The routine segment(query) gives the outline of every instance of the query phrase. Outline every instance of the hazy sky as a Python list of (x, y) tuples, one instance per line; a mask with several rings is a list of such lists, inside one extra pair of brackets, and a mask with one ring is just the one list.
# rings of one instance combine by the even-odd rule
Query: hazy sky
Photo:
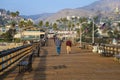
[(85, 6), (90, 4), (94, 2), (95, 1), (99, 1), (97, 0), (0, 0), (0, 8), (1, 8), (12, 11), (16, 12), (14, 11), (19, 11), (20, 13), (20, 15), (31, 15), (45, 13), (54, 13), (66, 8), (76, 8)]

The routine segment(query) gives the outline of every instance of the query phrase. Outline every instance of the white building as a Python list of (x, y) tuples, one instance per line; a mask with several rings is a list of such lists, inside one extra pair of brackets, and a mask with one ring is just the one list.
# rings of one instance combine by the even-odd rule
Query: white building
[(21, 38), (26, 40), (30, 39), (34, 40), (35, 38), (36, 40), (40, 39), (40, 35), (43, 35), (44, 37), (45, 33), (46, 32), (34, 31), (23, 31), (18, 33), (13, 37), (16, 38)]
[(48, 37), (50, 37), (48, 38), (54, 37), (52, 36), (56, 34), (61, 36), (62, 37), (71, 37), (76, 38), (77, 36), (77, 31), (49, 31)]

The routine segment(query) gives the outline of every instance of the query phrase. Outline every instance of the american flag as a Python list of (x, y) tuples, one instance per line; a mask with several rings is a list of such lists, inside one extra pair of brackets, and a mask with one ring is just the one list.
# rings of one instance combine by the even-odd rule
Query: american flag
[(103, 23), (101, 27), (100, 28), (100, 29), (104, 29), (106, 25), (106, 23)]

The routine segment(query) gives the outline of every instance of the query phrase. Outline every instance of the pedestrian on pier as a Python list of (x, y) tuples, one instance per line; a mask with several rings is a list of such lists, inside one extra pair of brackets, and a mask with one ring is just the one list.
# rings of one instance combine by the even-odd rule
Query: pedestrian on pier
[(70, 54), (71, 53), (71, 49), (72, 43), (70, 39), (69, 38), (66, 42), (66, 48), (67, 54)]
[(61, 50), (61, 46), (62, 42), (60, 38), (61, 37), (56, 36), (55, 40), (56, 50), (57, 54), (60, 55)]

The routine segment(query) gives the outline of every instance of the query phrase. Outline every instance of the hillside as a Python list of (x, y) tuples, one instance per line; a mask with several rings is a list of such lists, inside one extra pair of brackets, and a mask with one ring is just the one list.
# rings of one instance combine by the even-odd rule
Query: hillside
[(45, 21), (51, 21), (51, 22), (56, 20), (62, 17), (70, 16), (74, 16), (72, 15), (77, 16), (85, 17), (90, 16), (95, 16), (101, 14), (103, 16), (113, 16), (115, 14), (115, 10), (117, 7), (120, 8), (120, 0), (101, 0), (97, 1), (87, 6), (74, 9), (66, 9), (62, 10), (51, 16), (46, 19)]
[(115, 10), (116, 8), (120, 8), (120, 0), (99, 0), (87, 6), (75, 8), (76, 9), (65, 9), (61, 10), (56, 13), (46, 13), (38, 15), (27, 16), (27, 18), (31, 18), (37, 23), (41, 20), (46, 21), (53, 22), (60, 18), (62, 18), (68, 16), (79, 16), (83, 17), (94, 16), (98, 16), (100, 15), (106, 17), (110, 17), (115, 15)]
[(30, 19), (34, 20), (35, 23), (37, 23), (41, 20), (44, 20), (48, 17), (54, 14), (55, 13), (42, 13), (44, 14), (31, 15), (28, 16), (24, 15), (20, 15), (23, 17), (29, 19), (27, 18), (32, 18)]

